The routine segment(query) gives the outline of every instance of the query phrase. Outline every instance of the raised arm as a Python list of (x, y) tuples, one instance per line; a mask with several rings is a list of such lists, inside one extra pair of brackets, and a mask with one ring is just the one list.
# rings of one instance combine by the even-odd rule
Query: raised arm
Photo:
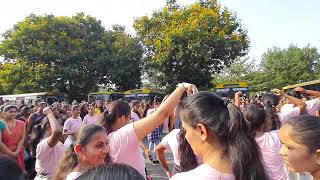
[(284, 93), (281, 94), (290, 101), (290, 102), (298, 107), (299, 107), (300, 111), (300, 113), (305, 111), (305, 110), (307, 106), (302, 100), (286, 94)]
[(182, 83), (178, 85), (178, 86), (175, 90), (160, 106), (156, 111), (149, 116), (140, 120), (136, 122), (134, 122), (134, 128), (137, 136), (139, 140), (142, 140), (146, 135), (150, 133), (156, 128), (162, 124), (166, 119), (173, 111), (177, 105), (181, 97), (186, 91), (189, 93), (194, 93), (198, 92), (198, 91), (195, 85), (187, 83)]
[(240, 92), (235, 93), (235, 107), (236, 105), (239, 109), (241, 104), (241, 103), (240, 99), (243, 94), (241, 93), (243, 92), (238, 91)]
[(49, 119), (50, 126), (52, 133), (49, 137), (47, 142), (49, 146), (50, 147), (52, 148), (53, 147), (58, 143), (62, 135), (62, 128), (58, 121), (56, 119), (51, 109), (50, 108), (46, 108), (43, 110), (45, 115), (47, 115), (48, 121)]
[(165, 148), (161, 143), (159, 143), (156, 148), (156, 152), (159, 160), (166, 173), (167, 176), (170, 177), (172, 176), (172, 174), (166, 161), (165, 157), (165, 153), (164, 151), (166, 150), (166, 146)]
[(295, 91), (296, 91), (306, 94), (313, 96), (320, 97), (320, 92), (311, 90), (307, 90), (301, 87), (297, 87), (296, 89), (295, 87)]

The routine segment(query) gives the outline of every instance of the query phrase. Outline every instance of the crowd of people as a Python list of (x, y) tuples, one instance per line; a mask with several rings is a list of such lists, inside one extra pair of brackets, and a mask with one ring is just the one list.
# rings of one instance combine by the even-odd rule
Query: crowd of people
[[(320, 108), (320, 92), (309, 90), (299, 87), (287, 93), (277, 90), (264, 94), (260, 97), (249, 99), (243, 98), (244, 94), (237, 92), (233, 99), (226, 100), (211, 92), (199, 92), (194, 84), (180, 83), (171, 94), (162, 99), (155, 97), (152, 102), (131, 101), (117, 100), (110, 102), (97, 101), (91, 104), (85, 102), (68, 104), (64, 103), (55, 103), (49, 106), (44, 102), (40, 101), (34, 106), (27, 106), (17, 107), (11, 103), (0, 106), (0, 179), (11, 179), (15, 180), (32, 179), (39, 180), (52, 179), (56, 180), (93, 179), (109, 179), (136, 180), (151, 179), (146, 168), (145, 159), (149, 159), (154, 164), (160, 163), (164, 171), (170, 180), (186, 180), (190, 179), (211, 180), (215, 179), (228, 180), (281, 180), (290, 179), (289, 172), (298, 173), (308, 173), (316, 180), (320, 179), (320, 119), (318, 115)], [(173, 156), (173, 169), (169, 166), (165, 155), (165, 151), (171, 151)]]

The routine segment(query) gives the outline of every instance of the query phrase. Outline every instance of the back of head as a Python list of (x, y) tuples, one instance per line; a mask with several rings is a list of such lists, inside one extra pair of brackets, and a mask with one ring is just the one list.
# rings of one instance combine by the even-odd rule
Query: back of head
[(276, 107), (279, 103), (280, 99), (279, 96), (275, 95), (271, 93), (265, 93), (267, 94), (263, 94), (262, 99), (263, 103), (266, 108), (272, 107)]
[(123, 116), (129, 116), (131, 113), (130, 107), (128, 103), (124, 101), (120, 100), (115, 100), (117, 101), (114, 101), (110, 104), (108, 109), (108, 113), (104, 115), (100, 123), (100, 125), (101, 125), (106, 129), (107, 133), (111, 133), (112, 131), (112, 126), (116, 123), (117, 119)]
[(244, 109), (243, 114), (245, 120), (246, 120), (248, 127), (249, 132), (254, 138), (255, 136), (255, 131), (260, 129), (265, 122), (266, 117), (266, 113), (264, 109), (260, 108), (259, 108), (255, 105), (251, 104)]
[(293, 89), (289, 89), (287, 92), (287, 94), (296, 98), (301, 99), (302, 98), (302, 94), (300, 92), (296, 91)]
[(265, 131), (267, 132), (273, 130), (279, 129), (281, 125), (281, 123), (278, 117), (275, 107), (279, 104), (280, 98), (280, 97), (270, 93), (267, 93), (262, 96), (262, 100), (265, 107), (266, 114), (267, 114), (266, 118)]
[(26, 179), (25, 176), (19, 166), (16, 161), (11, 158), (7, 156), (3, 155), (0, 154), (0, 179), (3, 180), (7, 179), (14, 180), (24, 180)]
[(77, 180), (144, 180), (144, 178), (137, 170), (130, 166), (123, 164), (112, 164), (108, 165), (104, 165), (98, 166), (92, 169), (91, 169), (79, 177)]
[(182, 100), (180, 116), (183, 121), (194, 128), (201, 123), (207, 129), (208, 133), (215, 136), (214, 140), (221, 146), (222, 150), (221, 160), (224, 161), (228, 160), (231, 166), (236, 179), (237, 180), (242, 180), (255, 179), (264, 180), (268, 177), (262, 164), (260, 157), (260, 150), (253, 137), (248, 134), (246, 123), (243, 118), (240, 110), (235, 105), (231, 104), (225, 105), (223, 99), (214, 93), (206, 92), (199, 92), (198, 94), (189, 97)]

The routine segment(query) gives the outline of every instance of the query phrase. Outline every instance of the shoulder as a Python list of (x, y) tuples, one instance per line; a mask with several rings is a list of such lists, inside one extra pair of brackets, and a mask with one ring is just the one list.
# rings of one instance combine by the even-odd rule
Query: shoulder
[(67, 175), (66, 180), (74, 180), (78, 178), (80, 175), (81, 177), (81, 173), (79, 172), (71, 172)]

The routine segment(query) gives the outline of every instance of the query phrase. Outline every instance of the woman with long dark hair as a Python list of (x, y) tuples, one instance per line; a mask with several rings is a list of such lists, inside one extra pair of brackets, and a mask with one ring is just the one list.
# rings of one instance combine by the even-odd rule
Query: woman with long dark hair
[(62, 127), (55, 117), (54, 114), (50, 108), (45, 108), (43, 111), (46, 117), (41, 124), (35, 126), (33, 130), (33, 134), (31, 136), (30, 143), (30, 147), (36, 148), (33, 150), (31, 150), (36, 152), (36, 158), (35, 169), (37, 173), (35, 180), (51, 179), (53, 175), (54, 171), (58, 164), (64, 154), (65, 148), (63, 144), (59, 141), (62, 136)]
[(246, 124), (239, 109), (235, 105), (231, 104), (225, 105), (224, 100), (214, 93), (206, 92), (201, 92), (197, 94), (186, 98), (181, 101), (181, 107), (180, 116), (182, 120), (182, 126), (186, 131), (185, 137), (196, 155), (200, 156), (203, 160), (203, 164), (192, 170), (174, 175), (171, 179), (174, 180), (196, 179), (207, 180), (217, 179), (232, 180), (264, 180), (269, 179), (262, 162), (260, 158), (261, 154), (258, 146), (254, 139), (248, 134)]
[[(265, 127), (265, 131), (267, 132), (272, 130), (276, 130), (280, 128), (283, 121), (285, 121), (291, 117), (297, 116), (301, 114), (306, 109), (306, 105), (303, 101), (292, 96), (286, 94), (282, 92), (276, 92), (280, 95), (276, 95), (271, 93), (267, 93), (262, 96), (263, 104), (265, 108), (265, 110), (267, 114)], [(288, 99), (293, 105), (294, 103), (294, 107), (290, 108), (289, 108), (285, 111), (281, 112), (277, 112), (276, 108), (278, 105), (281, 97)]]
[(138, 170), (140, 174), (146, 177), (145, 166), (145, 162), (140, 149), (139, 143), (143, 140), (146, 135), (150, 133), (156, 128), (165, 122), (166, 119), (172, 112), (177, 105), (182, 95), (186, 92), (193, 93), (198, 92), (195, 86), (191, 84), (187, 83), (180, 83), (174, 92), (169, 96), (167, 100), (160, 105), (158, 109), (149, 116), (138, 121), (131, 123), (131, 115), (130, 106), (126, 102), (119, 100), (115, 101), (111, 103), (109, 109), (109, 113), (105, 115), (101, 123), (105, 128), (108, 135), (109, 146), (110, 150), (109, 154), (112, 162), (117, 163), (123, 163), (131, 166)]

